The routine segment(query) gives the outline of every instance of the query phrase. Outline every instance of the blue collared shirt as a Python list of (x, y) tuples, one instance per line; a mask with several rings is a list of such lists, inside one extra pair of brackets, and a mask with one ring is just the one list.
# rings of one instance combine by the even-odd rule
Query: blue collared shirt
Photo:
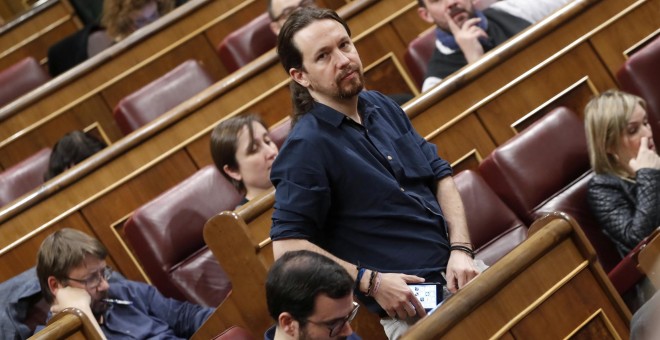
[(398, 105), (378, 92), (364, 91), (359, 95), (358, 106), (363, 125), (358, 124), (332, 108), (318, 103), (296, 123), (274, 163), (271, 172), (271, 179), (276, 188), (276, 198), (271, 235), (272, 240), (291, 239), (306, 239), (346, 261), (383, 272), (396, 272), (418, 275), (433, 281), (441, 281), (440, 272), (446, 268), (449, 251), (446, 224), (435, 194), (437, 181), (451, 174), (451, 166), (445, 161), (438, 157), (436, 147), (422, 138), (413, 128), (405, 113)]

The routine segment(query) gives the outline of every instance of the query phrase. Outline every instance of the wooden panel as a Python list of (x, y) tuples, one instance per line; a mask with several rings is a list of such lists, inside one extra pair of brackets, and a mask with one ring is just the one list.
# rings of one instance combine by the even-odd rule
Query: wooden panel
[(403, 42), (410, 42), (416, 38), (422, 32), (433, 26), (422, 20), (421, 20), (417, 12), (418, 6), (417, 2), (414, 2), (404, 10), (404, 12), (395, 19), (392, 24)]
[[(589, 82), (593, 84), (598, 91), (603, 91), (616, 87), (614, 82), (591, 49), (588, 44), (581, 44), (561, 57), (544, 65), (537, 71), (514, 83), (509, 84), (503, 91), (485, 105), (477, 109), (477, 113), (487, 129), (499, 146), (514, 135), (512, 124), (535, 108), (571, 86), (584, 77), (588, 77)], [(578, 112), (584, 110), (580, 107)], [(584, 98), (579, 102), (585, 102)]]
[(583, 119), (584, 114), (583, 110), (590, 98), (598, 93), (595, 87), (588, 77), (584, 77), (577, 82), (516, 121), (511, 126), (515, 133), (519, 133), (549, 112), (555, 108), (561, 106), (567, 107), (572, 111), (577, 114)]
[(427, 135), (425, 138), (437, 146), (439, 156), (451, 163), (463, 158), (473, 150), (477, 150), (479, 155), (488, 155), (495, 147), (495, 145), (486, 132), (486, 131), (475, 115), (467, 115), (466, 117), (439, 129), (431, 134)]
[(23, 160), (28, 156), (37, 152), (46, 146), (51, 147), (65, 134), (74, 130), (82, 130), (90, 125), (98, 123), (111, 141), (117, 141), (122, 135), (112, 116), (112, 110), (100, 96), (96, 95), (80, 102), (71, 112), (69, 115), (60, 115), (54, 114), (45, 119), (38, 129), (29, 129), (23, 130), (23, 135), (18, 135), (0, 142), (0, 163), (5, 167), (11, 166)]
[[(67, 4), (65, 0), (51, 0), (25, 14), (20, 19), (11, 22), (7, 22), (5, 26), (0, 27), (0, 50), (1, 51), (0, 57), (13, 46), (22, 42), (32, 36), (36, 35), (45, 30), (54, 23), (64, 18), (73, 21), (78, 27), (82, 27), (77, 20), (73, 18), (73, 9)], [(3, 15), (3, 19), (11, 19)]]
[(660, 1), (651, 0), (653, 1), (638, 2), (638, 6), (636, 6), (622, 14), (622, 18), (617, 20), (611, 25), (601, 30), (590, 38), (590, 42), (612, 75), (613, 77), (626, 60), (625, 51), (655, 31), (660, 27)]
[[(602, 301), (607, 301), (608, 297), (603, 290), (597, 289), (598, 283), (590, 271), (586, 270), (581, 272), (555, 292), (517, 324), (513, 327), (512, 332), (517, 339), (533, 339), (540, 329), (544, 329), (544, 336), (555, 339), (563, 339), (581, 329), (583, 335), (598, 331), (598, 323), (589, 323), (595, 313), (602, 311), (602, 317), (607, 318), (605, 329), (607, 336), (596, 338), (601, 339), (613, 338), (612, 333), (616, 334), (617, 339), (627, 338), (627, 325), (621, 322), (616, 310), (609, 305), (601, 305)], [(570, 308), (565, 304), (570, 300)]]
[(119, 268), (128, 278), (145, 281), (141, 272), (134, 264), (130, 255), (114, 235), (112, 228), (112, 224), (142, 205), (148, 202), (163, 192), (184, 180), (198, 170), (184, 151), (180, 151), (167, 158), (124, 182), (118, 183), (104, 191), (89, 204), (82, 209), (83, 215), (99, 237), (104, 243), (113, 257), (120, 258)]
[(574, 339), (586, 340), (593, 339), (599, 339), (616, 340), (620, 339), (619, 335), (614, 332), (608, 319), (600, 309), (599, 312), (595, 313), (592, 318), (579, 327), (569, 338)]
[(391, 52), (372, 64), (366, 67), (364, 73), (365, 77), (366, 89), (375, 90), (385, 94), (399, 94), (403, 93), (410, 94), (419, 94), (416, 87), (399, 61)]
[(78, 29), (77, 25), (72, 21), (67, 19), (63, 19), (59, 22), (47, 28), (42, 33), (31, 37), (23, 42), (13, 46), (11, 50), (6, 50), (0, 57), (0, 70), (3, 70), (27, 57), (34, 57), (38, 62), (43, 63), (47, 60), (47, 53), (49, 48), (55, 43), (76, 32)]
[(650, 240), (646, 247), (642, 248), (638, 256), (638, 265), (642, 272), (646, 274), (648, 278), (656, 289), (656, 290), (660, 290), (660, 233)]
[(560, 339), (575, 333), (575, 329), (584, 328), (584, 322), (590, 320), (600, 309), (610, 322), (612, 332), (624, 339), (628, 337), (631, 314), (597, 262), (594, 250), (575, 221), (559, 213), (537, 220), (537, 232), (445, 302), (437, 312), (417, 323), (403, 339), (496, 339), (500, 338), (531, 339)]

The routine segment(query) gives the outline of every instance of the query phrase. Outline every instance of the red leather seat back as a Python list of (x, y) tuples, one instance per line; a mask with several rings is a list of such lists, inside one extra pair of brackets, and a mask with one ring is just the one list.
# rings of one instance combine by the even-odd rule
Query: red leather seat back
[(233, 326), (213, 338), (213, 340), (256, 340), (256, 338), (248, 331), (244, 329), (237, 326)]
[(431, 29), (426, 31), (410, 42), (404, 56), (404, 61), (413, 79), (420, 90), (424, 81), (429, 61), (433, 53), (435, 46), (435, 30)]
[(470, 237), (477, 253), (476, 258), (483, 260), (487, 265), (491, 265), (501, 258), (526, 239), (527, 235), (527, 228), (521, 220), (508, 208), (476, 172), (469, 170), (457, 173), (454, 179), (464, 205)]
[(276, 46), (277, 36), (269, 29), (270, 19), (266, 13), (264, 13), (237, 30), (229, 34), (217, 47), (217, 52), (222, 62), (230, 73), (235, 71), (252, 61)]
[(24, 194), (36, 188), (43, 183), (44, 173), (48, 170), (51, 148), (44, 148), (35, 154), (6, 170), (0, 174), (0, 207), (10, 202)]
[(0, 107), (1, 107), (29, 92), (47, 82), (51, 79), (45, 69), (43, 69), (33, 57), (28, 57), (0, 72)]
[(291, 120), (292, 119), (288, 118), (280, 124), (273, 126), (269, 129), (269, 135), (272, 141), (277, 145), (278, 149), (281, 148), (289, 133), (291, 129)]
[(583, 122), (576, 114), (566, 108), (557, 108), (493, 151), (479, 166), (479, 171), (483, 178), (495, 192), (528, 226), (537, 218), (535, 212), (544, 201), (562, 190), (590, 169)]
[(660, 37), (658, 37), (646, 46), (635, 53), (626, 61), (617, 74), (618, 81), (622, 90), (641, 97), (647, 102), (647, 111), (652, 130), (654, 134), (654, 138), (656, 145), (660, 145), (660, 66)]
[(153, 283), (164, 295), (208, 306), (217, 306), (231, 289), (229, 280), (217, 261), (205, 244), (202, 233), (204, 225), (209, 218), (222, 211), (234, 209), (242, 197), (235, 189), (218, 171), (214, 166), (210, 165), (201, 169), (187, 179), (136, 210), (125, 225), (125, 233), (126, 237)]
[(593, 177), (593, 172), (589, 171), (566, 186), (566, 188), (558, 192), (544, 201), (533, 213), (532, 217), (537, 219), (551, 212), (560, 211), (568, 214), (576, 220), (595, 249), (601, 264), (607, 273), (618, 264), (621, 259), (615, 246), (608, 237), (604, 234), (600, 225), (593, 215), (587, 202), (588, 181)]
[(183, 102), (189, 99), (214, 83), (214, 79), (204, 69), (197, 60), (188, 60), (171, 71), (121, 100), (114, 109), (113, 115), (122, 132), (128, 134), (153, 120)]

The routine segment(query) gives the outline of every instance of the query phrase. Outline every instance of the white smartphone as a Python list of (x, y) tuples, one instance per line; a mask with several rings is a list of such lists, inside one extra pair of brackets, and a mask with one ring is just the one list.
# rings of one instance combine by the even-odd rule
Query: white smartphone
[(424, 308), (427, 312), (431, 310), (435, 307), (442, 302), (443, 294), (443, 285), (440, 283), (420, 283), (418, 284), (408, 284), (409, 287), (413, 293), (421, 303)]

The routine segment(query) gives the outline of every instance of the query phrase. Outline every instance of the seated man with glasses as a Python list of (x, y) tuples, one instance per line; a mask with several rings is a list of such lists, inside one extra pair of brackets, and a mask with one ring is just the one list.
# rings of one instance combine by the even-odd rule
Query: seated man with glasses
[(354, 281), (344, 268), (332, 260), (320, 254), (305, 250), (286, 252), (278, 259), (270, 269), (266, 281), (266, 291), (268, 310), (277, 324), (266, 332), (264, 339), (360, 339), (351, 329), (350, 323), (356, 315), (359, 307), (353, 298)]
[(84, 312), (91, 321), (97, 321), (96, 328), (108, 338), (128, 337), (138, 339), (156, 338), (163, 339), (189, 338), (204, 322), (212, 314), (213, 309), (171, 299), (162, 296), (155, 287), (144, 283), (125, 280), (110, 280), (112, 272), (105, 260), (107, 253), (105, 248), (97, 239), (77, 230), (65, 228), (47, 236), (39, 250), (37, 260), (37, 274), (41, 288), (46, 300), (51, 306), (51, 313), (55, 314), (68, 307), (75, 307)]
[(268, 12), (271, 22), (270, 27), (274, 34), (278, 35), (280, 30), (284, 23), (292, 13), (302, 8), (311, 7), (317, 7), (314, 0), (268, 0)]

